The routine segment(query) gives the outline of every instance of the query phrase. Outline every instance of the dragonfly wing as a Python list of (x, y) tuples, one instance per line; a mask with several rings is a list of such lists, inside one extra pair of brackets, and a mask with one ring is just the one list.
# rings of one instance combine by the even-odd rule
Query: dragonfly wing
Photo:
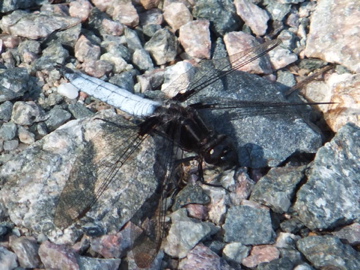
[[(55, 212), (54, 222), (57, 227), (62, 228), (68, 227), (77, 220), (83, 217), (99, 199), (113, 182), (120, 181), (123, 177), (122, 169), (125, 162), (134, 157), (134, 153), (139, 150), (140, 144), (145, 140), (146, 136), (141, 136), (137, 134), (137, 127), (127, 122), (122, 126), (105, 121), (97, 118), (94, 124), (100, 126), (100, 131), (92, 126), (85, 128), (84, 136), (87, 137), (87, 141), (72, 167), (69, 178), (60, 196)], [(117, 193), (123, 193), (120, 189)], [(97, 130), (95, 134), (92, 131)]]

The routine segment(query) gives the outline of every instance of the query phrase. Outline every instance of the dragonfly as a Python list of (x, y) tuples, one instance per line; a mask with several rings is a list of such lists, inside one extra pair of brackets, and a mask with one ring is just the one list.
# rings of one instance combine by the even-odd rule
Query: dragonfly
[[(258, 46), (235, 55), (228, 58), (213, 60), (209, 63), (216, 63), (216, 69), (207, 69), (205, 73), (198, 73), (188, 84), (184, 85), (184, 74), (170, 85), (177, 92), (171, 99), (164, 101), (150, 100), (131, 93), (116, 86), (98, 79), (68, 68), (64, 68), (64, 76), (77, 88), (137, 118), (136, 124), (131, 127), (133, 137), (129, 138), (129, 142), (126, 146), (122, 146), (120, 151), (99, 161), (97, 165), (97, 176), (92, 180), (93, 184), (86, 184), (87, 179), (83, 179), (80, 167), (76, 165), (61, 194), (55, 210), (54, 224), (60, 228), (65, 228), (84, 217), (89, 210), (93, 207), (112, 182), (118, 180), (118, 176), (124, 164), (137, 152), (141, 145), (148, 136), (159, 136), (169, 143), (168, 150), (171, 153), (166, 165), (166, 175), (159, 185), (159, 202), (154, 211), (153, 217), (140, 224), (142, 231), (134, 243), (133, 249), (135, 262), (141, 268), (146, 268), (150, 266), (160, 248), (161, 242), (165, 235), (165, 217), (167, 208), (164, 204), (165, 198), (176, 191), (176, 185), (171, 178), (175, 178), (176, 157), (179, 150), (196, 154), (192, 158), (197, 161), (199, 178), (202, 179), (203, 171), (202, 164), (205, 163), (226, 168), (233, 168), (238, 166), (238, 157), (231, 140), (225, 134), (218, 134), (206, 124), (199, 112), (209, 110), (225, 111), (231, 109), (235, 109), (246, 115), (273, 114), (278, 114), (297, 106), (313, 105), (320, 103), (243, 101), (228, 98), (219, 100), (203, 97), (201, 101), (191, 103), (191, 99), (199, 94), (204, 89), (246, 65), (265, 55), (280, 44), (281, 40), (270, 40)], [(104, 120), (115, 128), (123, 126)]]

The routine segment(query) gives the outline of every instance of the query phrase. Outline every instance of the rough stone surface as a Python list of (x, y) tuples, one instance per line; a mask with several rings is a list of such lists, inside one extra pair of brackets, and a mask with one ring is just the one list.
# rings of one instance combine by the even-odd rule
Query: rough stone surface
[[(351, 0), (339, 1), (333, 0), (327, 1), (319, 1), (311, 20), (309, 38), (306, 47), (305, 53), (307, 57), (313, 57), (320, 58), (326, 61), (331, 62), (339, 63), (345, 66), (354, 72), (360, 72), (360, 54), (358, 49), (358, 45), (360, 42), (360, 29), (357, 27), (360, 23), (360, 11), (358, 8), (358, 2)], [(347, 19), (343, 19), (345, 15)]]
[(188, 252), (198, 244), (204, 238), (213, 234), (218, 230), (212, 223), (208, 222), (200, 222), (194, 219), (187, 217), (185, 209), (181, 209), (171, 214), (172, 221), (172, 225), (169, 231), (164, 247), (164, 251), (168, 254), (172, 256), (180, 258), (184, 258)]
[(226, 244), (224, 248), (223, 249), (223, 254), (227, 260), (233, 261), (234, 262), (241, 263), (243, 259), (247, 257), (249, 253), (250, 249), (250, 247), (248, 247), (239, 242), (231, 242), (233, 243)]
[(135, 8), (131, 2), (132, 1), (118, 1), (116, 2), (118, 3), (109, 5), (106, 11), (109, 15), (111, 15), (113, 19), (119, 21), (123, 24), (130, 27), (136, 27), (139, 23), (139, 16)]
[(240, 0), (235, 0), (234, 3), (236, 7), (237, 13), (242, 19), (251, 29), (254, 34), (258, 36), (259, 35), (260, 36), (265, 34), (267, 29), (267, 23), (270, 18), (267, 12), (251, 2), (252, 1)]
[(270, 214), (269, 210), (265, 209), (257, 208), (246, 206), (234, 206), (229, 209), (228, 212), (225, 223), (223, 227), (225, 231), (225, 241), (229, 242), (233, 241), (240, 242), (245, 245), (251, 245), (270, 244), (275, 241), (275, 233), (273, 230), (271, 222)]
[[(62, 232), (54, 226), (54, 210), (60, 194), (67, 180), (72, 181), (95, 180), (92, 175), (96, 169), (90, 166), (95, 159), (101, 160), (105, 157), (110, 159), (114, 148), (126, 147), (130, 131), (131, 135), (135, 131), (131, 129), (119, 129), (101, 120), (98, 116), (94, 119), (72, 121), (42, 139), (21, 153), (17, 158), (2, 166), (0, 174), (3, 185), (1, 192), (1, 204), (6, 207), (12, 221), (19, 226), (25, 226), (35, 231), (45, 233), (54, 243), (72, 243), (79, 235), (79, 229), (73, 226)], [(151, 176), (152, 167), (146, 165), (150, 162), (156, 162), (151, 158), (154, 154), (153, 148), (149, 147), (150, 142), (145, 142), (138, 160), (133, 165), (127, 164), (122, 167), (122, 176), (118, 175), (117, 180), (111, 182), (106, 192), (100, 197), (99, 202), (87, 214), (86, 220), (96, 220), (96, 224), (106, 232), (120, 228), (143, 203), (143, 202), (155, 188), (156, 184), (155, 176)], [(75, 172), (79, 169), (85, 170), (86, 167), (94, 169), (89, 170), (88, 175), (78, 179)], [(121, 216), (117, 215), (117, 209), (121, 209)], [(91, 199), (91, 197), (82, 197), (78, 194), (79, 198)], [(121, 118), (111, 119), (116, 120), (121, 122)], [(157, 172), (161, 173), (160, 166)], [(129, 175), (128, 179), (123, 175)], [(129, 122), (125, 122), (128, 127)], [(102, 164), (98, 162), (94, 164)]]
[(250, 199), (258, 202), (271, 208), (275, 212), (281, 214), (288, 211), (288, 210), (292, 204), (298, 184), (304, 177), (304, 172), (302, 167), (298, 168), (288, 167), (290, 168), (274, 168), (270, 170), (268, 174), (259, 180), (255, 186), (252, 192)]
[(334, 73), (324, 79), (326, 81), (315, 81), (308, 84), (302, 91), (311, 101), (316, 102), (327, 101), (334, 102), (334, 104), (322, 105), (319, 106), (320, 110), (324, 113), (324, 118), (333, 131), (337, 132), (341, 127), (350, 122), (360, 126), (360, 75), (347, 73), (340, 74)]
[[(252, 49), (259, 44), (257, 40), (252, 36), (246, 33), (240, 31), (238, 32), (230, 32), (224, 36), (224, 42), (231, 62), (235, 62), (238, 59), (245, 54), (244, 52)], [(257, 59), (246, 65), (237, 69), (241, 71), (254, 73), (261, 74), (267, 74), (272, 72), (271, 63), (267, 57), (262, 57)]]
[(20, 68), (11, 68), (6, 70), (0, 74), (0, 102), (11, 100), (19, 97), (23, 95), (26, 91), (31, 89), (31, 82), (30, 77), (26, 69)]
[(236, 30), (238, 28), (240, 21), (236, 13), (235, 6), (231, 0), (220, 1), (222, 0), (201, 0), (196, 2), (193, 11), (193, 16), (199, 19), (205, 19), (213, 22), (214, 23), (213, 27), (216, 33), (223, 34), (232, 31)]
[(344, 240), (349, 244), (353, 246), (359, 245), (360, 243), (360, 224), (358, 223), (354, 223), (352, 224), (344, 227), (340, 230), (333, 233), (336, 236), (340, 239)]
[(360, 259), (359, 252), (356, 251), (348, 245), (342, 243), (338, 238), (330, 236), (310, 236), (298, 240), (297, 245), (298, 249), (303, 253), (307, 260), (311, 262), (316, 268), (330, 266), (334, 267), (338, 269), (344, 269), (355, 270), (360, 268)]
[(175, 59), (177, 51), (178, 46), (176, 37), (168, 30), (164, 29), (159, 29), (151, 38), (145, 45), (144, 48), (149, 51), (151, 55), (155, 61), (158, 65), (164, 64), (171, 61)]
[(242, 260), (242, 264), (246, 266), (247, 267), (251, 268), (255, 267), (261, 263), (273, 261), (272, 260), (278, 259), (280, 254), (277, 248), (273, 246), (268, 245), (264, 245), (262, 246), (254, 246), (251, 251), (250, 256), (249, 256)]
[(16, 259), (16, 254), (8, 250), (4, 247), (1, 246), (0, 248), (0, 252), (1, 258), (0, 265), (1, 269), (7, 270), (11, 270), (17, 267), (18, 267), (18, 265)]
[(18, 101), (14, 104), (13, 108), (11, 120), (15, 123), (21, 125), (31, 125), (36, 122), (43, 121), (45, 118), (45, 114), (43, 110), (34, 102), (28, 101), (29, 102)]
[(0, 105), (0, 120), (3, 121), (8, 121), (10, 120), (13, 106), (12, 102), (6, 101), (1, 104)]
[(199, 269), (203, 270), (207, 269), (212, 270), (228, 270), (232, 269), (228, 264), (215, 253), (205, 246), (201, 244), (192, 249), (189, 253), (186, 258), (182, 259), (179, 265), (179, 269), (189, 270), (194, 269)]
[(75, 253), (68, 248), (63, 245), (56, 245), (48, 241), (44, 241), (40, 246), (39, 251), (39, 255), (42, 262), (46, 268), (58, 268), (70, 270), (74, 270), (79, 269), (79, 266), (76, 257)]
[(19, 36), (28, 38), (33, 39), (43, 38), (48, 36), (52, 33), (57, 30), (62, 30), (70, 28), (80, 23), (80, 19), (76, 18), (61, 16), (52, 16), (45, 13), (28, 13), (25, 11), (18, 10), (8, 15), (3, 17), (0, 23), (0, 27), (4, 32)]
[(297, 199), (295, 204), (295, 208), (298, 213), (301, 220), (308, 228), (315, 229), (328, 229), (347, 224), (360, 218), (360, 203), (358, 199), (360, 195), (360, 184), (359, 180), (360, 168), (359, 164), (360, 144), (360, 128), (353, 124), (347, 124), (341, 129), (333, 139), (319, 150), (316, 156), (308, 177), (307, 183), (303, 185), (297, 193)]
[(83, 35), (77, 40), (77, 41), (75, 45), (75, 56), (78, 60), (82, 62), (92, 60), (98, 60), (100, 56), (100, 47), (97, 45), (92, 43), (88, 38)]
[(192, 21), (188, 23), (181, 26), (179, 33), (179, 40), (184, 49), (187, 54), (193, 58), (200, 59), (210, 59), (210, 54), (211, 44), (209, 27), (210, 25), (209, 21), (205, 20), (199, 20), (197, 21)]
[(189, 22), (193, 19), (191, 14), (189, 10), (183, 3), (179, 2), (175, 2), (165, 6), (164, 11), (164, 18), (174, 31), (178, 30), (181, 26)]
[(38, 268), (40, 265), (40, 259), (38, 255), (39, 246), (36, 242), (35, 239), (24, 237), (20, 237), (18, 238), (14, 237), (10, 239), (10, 241), (11, 249), (14, 251), (18, 259), (20, 266), (26, 268)]

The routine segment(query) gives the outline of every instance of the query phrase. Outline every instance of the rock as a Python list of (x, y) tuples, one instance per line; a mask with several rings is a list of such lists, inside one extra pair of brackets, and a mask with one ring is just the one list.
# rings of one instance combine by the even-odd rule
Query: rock
[(319, 109), (324, 113), (324, 118), (333, 131), (337, 132), (341, 127), (350, 122), (354, 123), (359, 126), (360, 124), (360, 89), (359, 85), (360, 79), (360, 75), (347, 73), (341, 74), (334, 73), (324, 79), (326, 81), (314, 81), (308, 84), (302, 91), (308, 99), (314, 102), (322, 102), (326, 101), (335, 102), (334, 104), (323, 105), (319, 105)]
[(17, 127), (15, 123), (13, 122), (9, 122), (1, 125), (0, 130), (0, 138), (4, 140), (10, 140), (14, 139), (17, 134)]
[(250, 249), (251, 248), (244, 245), (239, 242), (232, 242), (227, 244), (226, 244), (224, 248), (223, 249), (223, 255), (226, 259), (237, 263), (241, 263), (243, 259), (247, 257), (249, 253)]
[(137, 78), (138, 81), (141, 89), (140, 92), (144, 92), (148, 90), (151, 90), (160, 89), (161, 86), (164, 80), (164, 70), (162, 69), (156, 69), (149, 71), (142, 75), (138, 75)]
[(208, 192), (207, 193), (211, 199), (209, 204), (207, 206), (209, 210), (208, 211), (209, 220), (215, 224), (218, 225), (222, 224), (224, 220), (226, 214), (229, 198), (227, 194), (226, 193), (225, 189), (221, 188), (204, 185), (203, 186), (204, 190)]
[(26, 237), (21, 237), (17, 238), (12, 236), (10, 239), (10, 244), (11, 248), (15, 253), (18, 259), (20, 266), (26, 268), (36, 268), (40, 267), (40, 259), (38, 255), (39, 245), (37, 244), (35, 239)]
[(105, 61), (111, 64), (112, 64), (114, 72), (119, 73), (124, 72), (122, 71), (128, 70), (132, 68), (132, 66), (127, 63), (122, 57), (120, 53), (105, 53), (101, 55), (100, 60)]
[(193, 20), (193, 19), (192, 15), (187, 7), (183, 3), (179, 2), (174, 2), (164, 7), (164, 18), (165, 20), (170, 26), (174, 31), (178, 30), (180, 27), (188, 23)]
[[(98, 78), (100, 78), (112, 71), (114, 69), (114, 65), (108, 61), (104, 60), (91, 60), (84, 62), (83, 67), (84, 71), (89, 75)], [(115, 63), (120, 66), (123, 62), (117, 58), (116, 61), (119, 61)], [(127, 65), (126, 70), (128, 67)]]
[(347, 124), (341, 129), (331, 141), (320, 148), (316, 156), (309, 173), (308, 180), (297, 193), (297, 199), (294, 207), (299, 216), (299, 218), (309, 229), (328, 229), (347, 224), (355, 220), (360, 218), (360, 207), (358, 199), (360, 195), (360, 186), (358, 176), (360, 172), (359, 159), (358, 159), (360, 148), (360, 128), (352, 124)]
[(274, 270), (272, 269), (281, 270), (295, 270), (294, 265), (289, 258), (285, 257), (283, 258), (275, 259), (268, 263), (261, 263), (257, 268), (257, 270)]
[[(77, 180), (97, 181), (93, 178), (95, 172), (108, 174), (93, 167), (103, 163), (95, 161), (106, 159), (108, 163), (113, 161), (116, 155), (129, 145), (129, 140), (136, 130), (130, 129), (119, 129), (113, 124), (100, 120), (101, 115), (97, 115), (94, 119), (73, 120), (29, 147), (7, 163), (2, 166), (0, 171), (2, 187), (1, 192), (1, 204), (7, 211), (14, 223), (45, 235), (54, 243), (74, 243), (81, 233), (78, 226), (71, 226), (63, 232), (54, 226), (54, 218), (55, 208), (67, 180), (74, 181), (77, 170), (82, 170), (84, 177)], [(102, 195), (80, 223), (94, 219), (103, 232), (109, 232), (120, 229), (140, 207), (156, 188), (158, 179), (153, 175), (154, 167), (147, 164), (154, 164), (160, 178), (162, 171), (158, 165), (161, 160), (161, 155), (155, 159), (154, 146), (148, 141), (144, 141), (139, 150), (139, 156), (133, 162), (125, 163), (114, 180), (109, 183), (109, 187)], [(115, 115), (108, 112), (107, 120), (129, 127), (131, 123), (119, 117), (111, 118)], [(82, 203), (92, 199), (83, 194), (74, 194), (83, 198)], [(67, 220), (66, 213), (61, 212), (57, 214), (64, 222)], [(91, 188), (91, 182), (85, 184)], [(164, 154), (161, 150), (159, 145), (159, 153)], [(118, 149), (114, 154), (113, 148)], [(67, 221), (70, 225), (74, 221)]]
[(274, 243), (275, 239), (275, 233), (272, 227), (272, 223), (269, 210), (262, 208), (262, 209), (246, 206), (236, 206), (229, 208), (223, 228), (225, 231), (225, 235), (224, 237), (226, 242), (231, 242), (233, 241), (240, 242), (245, 245), (250, 245), (269, 244)]
[(81, 22), (85, 22), (89, 17), (92, 7), (92, 5), (87, 1), (83, 0), (80, 0), (76, 1), (70, 2), (69, 7), (69, 12), (70, 16), (80, 18), (81, 20)]
[[(296, 152), (315, 153), (322, 144), (322, 138), (317, 129), (314, 129), (306, 123), (308, 117), (306, 112), (306, 108), (302, 106), (296, 108), (297, 106), (279, 108), (266, 105), (270, 102), (290, 102), (283, 98), (276, 86), (268, 81), (251, 74), (234, 71), (221, 81), (213, 83), (196, 95), (193, 96), (188, 102), (193, 103), (205, 101), (212, 103), (214, 99), (230, 99), (240, 101), (263, 101), (266, 108), (265, 112), (260, 108), (242, 107), (231, 110), (227, 110), (227, 115), (218, 110), (213, 110), (210, 112), (201, 111), (204, 121), (209, 123), (218, 133), (228, 135), (231, 140), (236, 143), (240, 165), (255, 168), (259, 168), (268, 166), (273, 167), (278, 165)], [(208, 81), (213, 76), (218, 76), (217, 71), (208, 69), (201, 69), (194, 75), (195, 84), (190, 84), (191, 88), (196, 88), (200, 85)], [(201, 78), (196, 77), (199, 73)], [(181, 86), (177, 89), (183, 89)]]
[(119, 36), (123, 35), (125, 28), (123, 24), (117, 21), (115, 21), (108, 19), (103, 19), (102, 24), (103, 29), (106, 33), (110, 35)]
[(176, 96), (179, 92), (186, 91), (189, 84), (194, 77), (196, 70), (194, 69), (192, 64), (187, 61), (180, 61), (174, 65), (167, 67), (164, 73), (164, 82), (161, 87), (161, 91), (165, 93), (169, 98)]
[(5, 101), (12, 100), (22, 96), (27, 91), (32, 89), (32, 82), (31, 78), (25, 68), (9, 68), (0, 74), (0, 86), (1, 84), (0, 93), (0, 101), (1, 103)]
[(1, 104), (0, 105), (0, 121), (4, 121), (5, 122), (10, 120), (12, 111), (13, 105), (10, 101), (6, 101)]
[(39, 255), (42, 262), (46, 268), (58, 268), (70, 270), (74, 270), (79, 269), (79, 265), (76, 258), (75, 252), (63, 245), (56, 245), (48, 241), (44, 241), (40, 246), (39, 251)]
[(188, 184), (177, 194), (175, 201), (172, 207), (174, 212), (175, 211), (188, 204), (193, 204), (191, 203), (200, 204), (207, 204), (210, 202), (210, 198), (205, 191), (205, 190), (198, 185), (194, 185)]
[(228, 270), (232, 269), (228, 264), (215, 253), (213, 252), (207, 247), (201, 244), (199, 244), (194, 248), (190, 251), (186, 258), (180, 261), (179, 269), (189, 270), (193, 269), (210, 270)]
[[(236, 61), (240, 59), (250, 50), (259, 45), (258, 41), (254, 37), (250, 35), (240, 31), (241, 32), (232, 32), (225, 34), (224, 38), (224, 42), (226, 46), (227, 51), (229, 55), (229, 59), (232, 63), (236, 63)], [(271, 62), (265, 57), (261, 57), (244, 66), (238, 67), (237, 68), (234, 64), (233, 67), (241, 71), (254, 73), (261, 74), (267, 74), (272, 73)]]
[(90, 117), (94, 115), (94, 113), (87, 108), (82, 104), (78, 102), (74, 104), (70, 104), (68, 108), (74, 118), (76, 119)]
[(27, 129), (22, 126), (19, 126), (18, 133), (18, 135), (20, 142), (27, 144), (31, 144), (35, 142), (35, 134), (34, 134)]
[[(130, 2), (126, 1), (117, 0), (113, 2), (112, 1), (111, 5), (107, 6), (106, 12), (116, 21), (120, 21), (123, 24), (130, 27), (136, 27), (139, 23), (139, 17), (135, 8), (132, 4), (130, 0)], [(102, 10), (101, 6), (97, 5), (100, 10)]]
[(80, 256), (78, 260), (79, 265), (80, 269), (89, 270), (99, 269), (103, 270), (107, 270), (118, 269), (120, 265), (121, 261), (120, 259), (109, 259), (95, 258)]
[(342, 243), (338, 238), (331, 236), (310, 236), (298, 240), (297, 245), (298, 249), (303, 253), (307, 260), (311, 262), (316, 268), (327, 267), (331, 266), (337, 269), (341, 269), (356, 270), (360, 268), (360, 261), (359, 252), (357, 252), (348, 245)]
[(275, 246), (279, 249), (281, 248), (285, 249), (291, 249), (296, 247), (296, 242), (299, 238), (300, 240), (300, 236), (295, 235), (295, 234), (280, 232), (276, 240), (276, 242)]
[(0, 250), (1, 258), (2, 258), (0, 262), (0, 268), (6, 270), (11, 270), (17, 267), (18, 267), (16, 254), (10, 251), (9, 251), (4, 247), (0, 246)]
[[(286, 3), (282, 3), (281, 1), (267, 1), (268, 3), (266, 6), (266, 10), (270, 13), (272, 21), (273, 20), (282, 21), (289, 13), (291, 9), (291, 5)], [(292, 14), (293, 14), (292, 12), (289, 16)], [(299, 23), (299, 21), (296, 22)]]
[(153, 69), (154, 67), (152, 60), (149, 54), (146, 50), (142, 49), (136, 49), (133, 54), (132, 59), (132, 63), (136, 66), (142, 71), (147, 70)]
[(180, 209), (171, 214), (172, 224), (169, 231), (164, 247), (164, 251), (171, 256), (180, 258), (184, 258), (188, 253), (192, 249), (203, 239), (217, 232), (219, 230), (212, 223), (208, 222), (200, 222), (197, 220), (187, 217), (185, 209)]
[(62, 125), (66, 122), (71, 118), (71, 114), (67, 111), (62, 109), (57, 108), (53, 108), (48, 114), (47, 117), (48, 117), (46, 121), (45, 122), (49, 130), (54, 130)]
[(298, 185), (303, 179), (305, 177), (304, 172), (304, 167), (297, 168), (291, 167), (286, 168), (282, 167), (283, 168), (274, 168), (270, 170), (267, 174), (258, 181), (253, 190), (250, 199), (258, 202), (271, 208), (274, 212), (282, 214), (282, 213), (287, 212), (291, 205), (295, 195)]
[(267, 23), (270, 18), (266, 11), (262, 9), (253, 3), (249, 1), (243, 0), (235, 0), (234, 2), (235, 8), (236, 6), (237, 13), (246, 24), (246, 25), (250, 27), (252, 31), (255, 35), (260, 36), (265, 34), (267, 30)]
[(277, 74), (277, 82), (283, 85), (288, 88), (291, 87), (295, 86), (296, 84), (295, 76), (290, 72), (278, 71)]
[(11, 120), (15, 123), (19, 125), (32, 125), (33, 123), (45, 120), (45, 114), (43, 110), (34, 102), (30, 101), (26, 102), (18, 101), (14, 103)]
[(91, 60), (98, 60), (100, 56), (101, 53), (100, 48), (98, 45), (93, 43), (93, 42), (83, 35), (77, 40), (77, 41), (75, 45), (75, 57), (81, 62), (83, 62)]
[(297, 61), (298, 60), (298, 56), (294, 53), (289, 50), (289, 49), (279, 46), (270, 51), (269, 54), (270, 60), (272, 64), (274, 69), (277, 70), (285, 67)]
[(123, 257), (130, 248), (132, 243), (130, 238), (131, 232), (130, 233), (131, 226), (126, 226), (121, 232), (114, 234), (105, 235), (100, 237), (95, 238), (91, 240), (91, 249), (99, 254), (105, 258), (119, 258)]
[(132, 54), (132, 53), (129, 48), (119, 43), (122, 42), (118, 39), (114, 40), (112, 39), (108, 39), (110, 40), (106, 40), (101, 43), (101, 47), (105, 49), (105, 51), (115, 55), (118, 54), (127, 62), (131, 62)]
[(148, 51), (154, 59), (157, 65), (161, 65), (174, 60), (177, 54), (177, 49), (178, 45), (176, 37), (168, 30), (164, 29), (160, 29), (152, 36), (150, 40), (146, 43), (144, 48)]
[(179, 40), (184, 49), (187, 54), (193, 58), (198, 59), (209, 59), (210, 57), (211, 42), (210, 37), (210, 29), (209, 31), (210, 22), (206, 20), (199, 20), (195, 21), (191, 21), (188, 23), (181, 26), (179, 32)]
[(41, 50), (40, 46), (41, 46), (40, 42), (33, 40), (25, 40), (19, 44), (18, 51), (23, 62), (30, 63), (32, 62), (39, 57)]
[(126, 42), (128, 46), (128, 48), (132, 50), (139, 49), (143, 49), (143, 46), (142, 41), (141, 41), (137, 31), (127, 28), (125, 28), (125, 34)]
[(239, 173), (236, 178), (237, 182), (236, 180), (234, 188), (230, 194), (230, 200), (232, 205), (237, 206), (241, 205), (241, 201), (248, 199), (252, 191), (255, 184), (255, 183), (249, 176), (246, 172), (240, 169)]
[[(360, 12), (356, 1), (348, 0), (339, 2), (332, 0), (330, 1), (320, 1), (317, 6), (312, 18), (305, 53), (307, 57), (321, 58), (325, 61), (339, 63), (345, 66), (352, 71), (359, 73), (360, 71), (360, 56), (358, 53), (358, 45), (360, 41), (360, 36), (359, 29), (353, 26), (360, 24)], [(345, 21), (343, 10), (347, 10), (348, 14)]]
[(19, 143), (17, 139), (13, 139), (15, 140), (9, 140), (4, 142), (3, 145), (3, 150), (7, 151), (11, 151), (16, 149), (18, 147)]
[[(158, 30), (159, 29), (161, 28), (161, 24), (162, 24), (164, 20), (162, 11), (160, 9), (154, 8), (155, 9), (146, 10), (146, 11), (139, 14), (140, 18), (140, 23), (143, 27), (152, 25), (155, 26), (159, 26)], [(144, 29), (143, 30), (145, 33)]]
[[(41, 38), (48, 37), (52, 33), (57, 30), (63, 30), (71, 28), (80, 23), (80, 18), (75, 18), (63, 16), (54, 16), (44, 13), (29, 13), (25, 11), (20, 10), (16, 10), (10, 14), (3, 17), (0, 24), (0, 28), (5, 32), (10, 34), (35, 40)], [(45, 24), (48, 27), (44, 27)]]
[(134, 69), (130, 71), (126, 71), (119, 74), (115, 74), (110, 78), (109, 82), (118, 86), (131, 92), (134, 92), (134, 76), (138, 73)]
[(273, 246), (268, 245), (264, 245), (262, 246), (254, 246), (251, 251), (250, 256), (249, 256), (242, 260), (242, 264), (247, 267), (251, 268), (255, 267), (261, 263), (268, 262), (270, 262), (276, 259), (278, 259), (280, 254), (277, 248)]
[(2, 13), (6, 13), (14, 10), (21, 9), (26, 9), (31, 7), (36, 6), (37, 3), (36, 0), (30, 0), (24, 1), (20, 0), (16, 1), (12, 0), (4, 0), (1, 6), (0, 7), (0, 12)]
[(141, 5), (146, 9), (150, 9), (154, 8), (158, 6), (160, 2), (160, 0), (140, 0)]
[[(34, 62), (35, 69), (40, 70), (50, 70), (53, 68), (54, 64), (55, 63), (60, 65), (64, 64), (66, 59), (69, 57), (69, 53), (61, 44), (57, 42), (50, 45), (45, 49), (43, 50), (42, 55), (41, 57)], [(57, 80), (59, 79), (58, 77)]]
[(344, 227), (338, 231), (333, 232), (333, 236), (334, 235), (340, 239), (353, 246), (359, 245), (360, 243), (360, 224), (358, 223), (354, 223), (352, 224)]
[(213, 22), (213, 30), (220, 35), (223, 35), (228, 32), (237, 30), (239, 28), (240, 20), (236, 13), (235, 7), (232, 1), (228, 0), (223, 1), (219, 0), (199, 0), (198, 2), (197, 0), (193, 9), (193, 16), (198, 19), (204, 19)]

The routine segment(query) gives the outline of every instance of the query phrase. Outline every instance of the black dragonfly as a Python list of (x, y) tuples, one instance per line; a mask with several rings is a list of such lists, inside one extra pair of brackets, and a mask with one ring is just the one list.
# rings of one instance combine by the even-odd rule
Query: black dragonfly
[[(225, 134), (218, 134), (207, 126), (198, 111), (232, 109), (236, 108), (239, 112), (247, 115), (274, 114), (282, 113), (286, 108), (315, 104), (311, 103), (244, 101), (229, 99), (217, 101), (205, 98), (203, 102), (196, 102), (183, 106), (191, 97), (195, 96), (208, 86), (246, 65), (261, 57), (281, 43), (278, 39), (260, 45), (254, 48), (230, 57), (231, 63), (227, 58), (209, 61), (216, 64), (216, 69), (210, 69), (191, 80), (187, 87), (183, 85), (184, 80), (181, 75), (172, 85), (178, 92), (173, 98), (159, 105), (155, 104), (152, 114), (141, 118), (133, 129), (135, 136), (131, 138), (127, 146), (122, 146), (121, 151), (106, 157), (97, 164), (97, 175), (91, 184), (85, 183), (90, 179), (84, 179), (79, 168), (74, 169), (60, 196), (55, 212), (54, 224), (58, 227), (64, 229), (83, 217), (90, 210), (112, 181), (119, 180), (118, 174), (122, 167), (138, 149), (147, 136), (159, 136), (165, 139), (169, 144), (171, 155), (168, 159), (166, 166), (167, 174), (159, 185), (159, 202), (152, 217), (139, 225), (143, 231), (134, 242), (133, 251), (136, 264), (142, 269), (150, 266), (160, 247), (161, 241), (165, 234), (165, 217), (166, 207), (163, 203), (168, 195), (175, 193), (177, 183), (172, 180), (175, 176), (176, 154), (178, 147), (183, 151), (195, 153), (193, 159), (197, 160), (200, 179), (202, 179), (203, 161), (209, 164), (230, 168), (238, 165), (238, 158), (231, 141)], [(88, 86), (95, 83), (91, 78), (74, 71), (65, 68), (65, 75), (71, 81), (88, 82)], [(109, 87), (101, 82), (94, 88)], [(86, 88), (81, 89), (86, 92)]]

